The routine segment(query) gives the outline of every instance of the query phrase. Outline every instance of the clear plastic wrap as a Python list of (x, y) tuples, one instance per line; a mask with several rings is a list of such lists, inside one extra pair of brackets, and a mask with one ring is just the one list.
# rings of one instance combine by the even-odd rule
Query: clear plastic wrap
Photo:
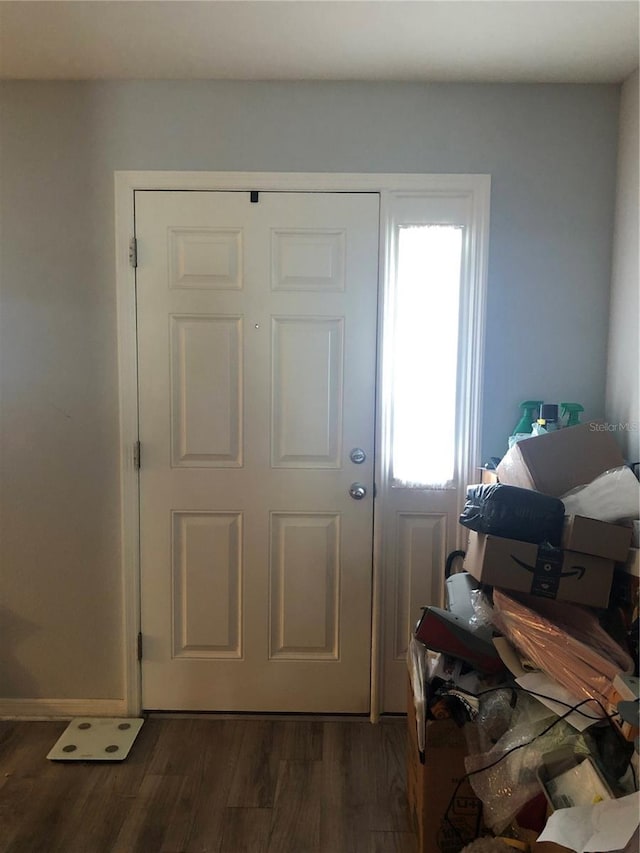
[(612, 523), (640, 517), (640, 484), (629, 467), (619, 467), (604, 472), (590, 483), (573, 489), (562, 497), (567, 515), (580, 515)]
[(476, 719), (477, 751), (486, 752), (490, 750), (510, 728), (514, 714), (514, 690), (507, 688), (496, 690), (491, 690), (479, 696), (479, 711)]
[(584, 740), (564, 721), (559, 721), (544, 734), (540, 734), (554, 722), (554, 715), (548, 716), (549, 712), (524, 693), (518, 697), (517, 711), (510, 727), (495, 745), (485, 753), (470, 755), (465, 758), (465, 766), (471, 786), (484, 805), (483, 817), (488, 827), (499, 834), (511, 823), (523, 806), (540, 792), (537, 771), (541, 764), (543, 755), (562, 745), (570, 744), (576, 752), (588, 754), (589, 750)]
[(557, 681), (579, 700), (596, 699), (605, 707), (593, 702), (584, 705), (584, 711), (599, 717), (604, 716), (606, 707), (614, 692), (612, 681), (620, 673), (633, 671), (633, 660), (604, 631), (592, 613), (578, 606), (557, 602), (536, 600), (534, 610), (496, 589), (493, 596), (494, 600), (493, 621), (496, 626), (528, 660)]
[(469, 624), (472, 630), (487, 629), (492, 630), (493, 619), (492, 621), (493, 609), (491, 603), (481, 589), (473, 589), (470, 594), (471, 603), (473, 608), (473, 614), (469, 620)]

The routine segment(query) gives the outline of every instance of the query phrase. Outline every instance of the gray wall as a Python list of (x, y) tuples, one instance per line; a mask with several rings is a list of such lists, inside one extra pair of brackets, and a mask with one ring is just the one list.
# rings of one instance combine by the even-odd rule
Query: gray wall
[(606, 391), (606, 418), (612, 427), (628, 460), (632, 462), (640, 461), (640, 354), (639, 349), (640, 327), (639, 274), (639, 211), (638, 202), (640, 194), (639, 173), (639, 75), (637, 71), (623, 84), (620, 111), (617, 184), (611, 294), (608, 363)]
[(117, 380), (114, 271), (113, 170), (130, 169), (491, 173), (493, 182), (484, 408), (484, 456), (501, 453), (518, 415), (517, 402), (529, 398), (582, 401), (591, 416), (603, 416), (619, 91), (615, 86), (205, 83), (14, 83), (1, 87), (1, 271), (0, 386), (2, 407), (0, 697), (115, 698), (121, 695)]

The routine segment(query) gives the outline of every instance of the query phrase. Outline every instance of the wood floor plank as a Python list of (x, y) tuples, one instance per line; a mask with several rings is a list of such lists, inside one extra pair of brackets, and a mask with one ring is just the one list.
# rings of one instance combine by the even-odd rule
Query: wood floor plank
[(184, 853), (208, 853), (219, 850), (223, 835), (225, 811), (230, 794), (232, 782), (240, 757), (246, 722), (242, 720), (213, 721), (201, 721), (201, 725), (192, 730), (194, 741), (203, 753), (203, 763), (196, 764), (192, 770), (186, 769), (193, 784), (193, 800), (190, 807), (192, 815), (190, 833), (185, 843)]
[(46, 756), (67, 726), (68, 722), (44, 722), (0, 721), (0, 765), (2, 769), (0, 776), (0, 789), (10, 778), (39, 778), (48, 773), (54, 765), (46, 760)]
[(350, 721), (153, 718), (146, 720), (126, 760), (119, 762), (50, 762), (45, 756), (67, 725), (63, 722), (4, 721), (0, 728), (0, 853), (244, 853), (414, 853), (404, 794), (404, 721), (385, 721), (375, 726), (363, 721)]
[(179, 799), (186, 778), (178, 776), (147, 775), (144, 780), (138, 795), (132, 803), (112, 848), (113, 853), (144, 853), (162, 850), (169, 827), (174, 803)]
[(273, 810), (271, 833), (267, 853), (320, 853), (320, 824), (322, 781), (322, 770), (320, 762), (281, 761), (278, 776), (277, 788)]
[[(2, 801), (11, 810), (18, 808), (18, 798), (26, 797), (25, 805), (27, 809), (8, 849), (28, 853), (43, 851), (47, 853), (56, 848), (58, 836), (65, 831), (70, 810), (86, 782), (91, 769), (85, 766), (79, 765), (73, 768), (66, 766), (53, 765), (47, 773), (38, 778), (16, 779), (15, 787), (5, 786), (2, 793)], [(39, 828), (37, 834), (33, 830), (34, 826)]]
[(91, 791), (71, 805), (63, 826), (59, 827), (55, 837), (51, 839), (48, 853), (68, 853), (75, 850), (82, 851), (109, 851), (113, 850), (120, 831), (130, 808), (132, 800), (116, 793), (110, 786), (106, 791), (96, 778)]
[(220, 853), (267, 853), (269, 843), (272, 817), (272, 809), (248, 808), (229, 808), (225, 810)]
[[(223, 835), (226, 810), (213, 798), (209, 802), (201, 801), (201, 807), (194, 810), (190, 833), (183, 849), (178, 853), (219, 853)], [(202, 802), (206, 803), (202, 807)]]
[(280, 752), (281, 759), (296, 761), (318, 761), (322, 760), (324, 726), (322, 722), (313, 722), (292, 720), (287, 722), (283, 729), (282, 744)]
[(189, 719), (171, 719), (162, 722), (162, 730), (148, 766), (148, 774), (153, 775), (169, 775), (182, 776), (191, 775), (202, 776), (208, 764), (210, 745), (218, 741), (223, 732), (225, 721)]
[[(36, 796), (47, 797), (51, 788), (45, 783), (38, 784), (33, 778), (16, 778), (10, 780), (4, 787), (0, 796), (0, 850), (6, 853), (20, 849), (16, 846), (16, 840), (28, 825), (36, 826), (32, 820), (33, 802)], [(39, 827), (34, 834), (39, 835)]]
[(370, 723), (330, 722), (324, 724), (321, 807), (320, 846), (322, 853), (333, 853), (344, 850), (353, 853), (369, 853), (370, 804), (372, 787), (372, 781), (368, 776), (368, 765), (366, 729)]
[(406, 723), (397, 719), (388, 719), (368, 728), (366, 735), (369, 746), (367, 751), (368, 759), (368, 772), (371, 783), (370, 809), (372, 817), (369, 828), (373, 831), (390, 832), (411, 832), (412, 828), (409, 818), (406, 796)]
[(244, 807), (271, 808), (274, 803), (284, 730), (288, 723), (279, 721), (248, 721), (243, 725), (243, 736), (227, 804), (230, 807)]
[(173, 810), (163, 844), (157, 853), (212, 853), (219, 850), (223, 832), (224, 812), (244, 733), (242, 720), (186, 720), (169, 720), (156, 746), (154, 757), (148, 771), (183, 774), (185, 782), (181, 789), (180, 797)]

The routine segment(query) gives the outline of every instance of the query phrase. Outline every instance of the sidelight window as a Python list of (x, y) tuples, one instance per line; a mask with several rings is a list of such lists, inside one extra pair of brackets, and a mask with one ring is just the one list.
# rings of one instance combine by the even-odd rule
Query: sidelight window
[(395, 284), (393, 296), (393, 318), (391, 368), (391, 471), (393, 485), (428, 488), (446, 488), (454, 483), (456, 472), (456, 422), (461, 262), (464, 230), (460, 225), (429, 225), (400, 226), (397, 231)]

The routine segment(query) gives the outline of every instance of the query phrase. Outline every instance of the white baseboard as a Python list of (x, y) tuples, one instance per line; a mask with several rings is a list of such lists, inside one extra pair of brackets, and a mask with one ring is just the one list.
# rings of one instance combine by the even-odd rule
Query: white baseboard
[(125, 699), (34, 699), (0, 698), (0, 719), (29, 719), (34, 720), (59, 719), (71, 719), (77, 717), (110, 717), (127, 716), (127, 707)]

